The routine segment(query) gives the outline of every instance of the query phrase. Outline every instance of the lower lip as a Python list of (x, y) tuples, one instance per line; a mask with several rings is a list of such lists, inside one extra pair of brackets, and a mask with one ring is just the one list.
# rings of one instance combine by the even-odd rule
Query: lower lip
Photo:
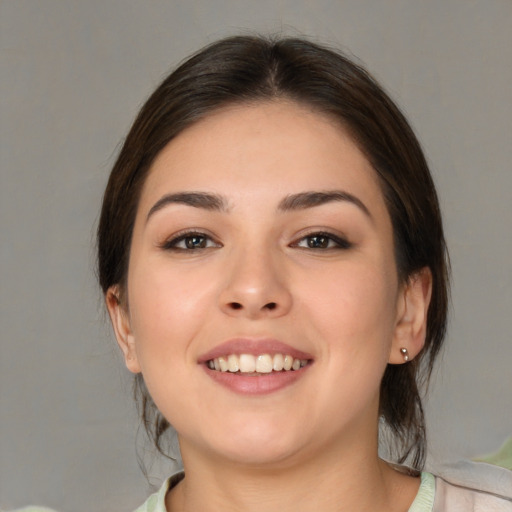
[(255, 376), (247, 376), (242, 373), (222, 372), (210, 369), (205, 365), (203, 365), (208, 376), (214, 380), (232, 391), (240, 394), (253, 395), (263, 395), (272, 393), (278, 391), (291, 385), (303, 377), (310, 365), (309, 364), (297, 370), (293, 371), (272, 372)]

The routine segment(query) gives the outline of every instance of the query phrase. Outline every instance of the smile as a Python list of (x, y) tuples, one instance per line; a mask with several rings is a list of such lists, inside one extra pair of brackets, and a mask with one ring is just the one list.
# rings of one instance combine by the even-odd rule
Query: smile
[(296, 371), (308, 364), (308, 359), (299, 359), (287, 354), (276, 353), (275, 355), (265, 354), (256, 355), (250, 354), (232, 354), (224, 356), (216, 357), (207, 361), (206, 363), (209, 369), (221, 372), (242, 373), (256, 376), (260, 374), (268, 374), (274, 372), (279, 372)]
[(198, 357), (198, 363), (212, 380), (233, 392), (244, 395), (264, 395), (284, 389), (303, 379), (313, 365), (314, 361), (313, 355), (302, 351), (290, 345), (273, 338), (242, 338), (231, 338)]

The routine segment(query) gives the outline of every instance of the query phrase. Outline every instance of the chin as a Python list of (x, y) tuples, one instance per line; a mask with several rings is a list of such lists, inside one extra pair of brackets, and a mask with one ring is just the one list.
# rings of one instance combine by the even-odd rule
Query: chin
[(229, 450), (222, 453), (223, 458), (231, 462), (248, 467), (255, 467), (253, 468), (264, 467), (281, 466), (289, 464), (297, 452), (296, 447), (284, 446), (265, 446), (263, 442), (253, 442), (243, 443), (233, 443)]
[(237, 428), (230, 428), (227, 435), (225, 430), (218, 436), (211, 440), (209, 449), (217, 452), (217, 456), (238, 464), (253, 466), (266, 466), (284, 463), (292, 458), (298, 452), (298, 446), (302, 445), (304, 440), (293, 434), (293, 429), (287, 429), (282, 423), (270, 425), (263, 422), (246, 424)]

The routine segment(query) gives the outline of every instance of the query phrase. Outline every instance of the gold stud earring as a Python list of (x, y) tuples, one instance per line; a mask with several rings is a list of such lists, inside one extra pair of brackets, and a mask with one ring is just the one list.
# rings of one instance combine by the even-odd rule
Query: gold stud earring
[(400, 351), (402, 355), (405, 362), (409, 361), (409, 359), (408, 350), (405, 348), (401, 348)]

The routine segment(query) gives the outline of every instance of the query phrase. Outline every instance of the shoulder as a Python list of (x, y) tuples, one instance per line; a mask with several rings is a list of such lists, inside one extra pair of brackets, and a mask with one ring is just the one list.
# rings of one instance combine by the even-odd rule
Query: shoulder
[(147, 499), (145, 503), (135, 510), (135, 512), (166, 512), (165, 503), (165, 498), (167, 493), (170, 489), (176, 485), (184, 478), (184, 472), (179, 472), (170, 477), (164, 481), (161, 487), (157, 492), (153, 494)]
[(461, 461), (455, 464), (440, 466), (435, 473), (435, 498), (433, 512), (485, 512), (489, 511), (500, 512), (512, 512), (512, 471), (491, 464), (466, 461)]

